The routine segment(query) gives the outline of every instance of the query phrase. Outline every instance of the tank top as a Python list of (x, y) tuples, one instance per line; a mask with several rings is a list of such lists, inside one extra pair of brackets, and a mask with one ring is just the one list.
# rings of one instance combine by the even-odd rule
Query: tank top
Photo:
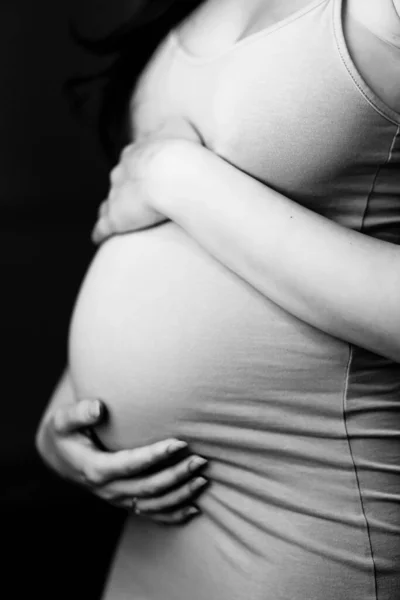
[[(400, 365), (362, 349), (332, 341), (332, 354), (317, 351), (311, 327), (303, 325), (301, 346), (281, 345), (267, 367), (260, 356), (259, 372), (269, 379), (270, 393), (261, 399), (263, 407), (236, 398), (214, 407), (208, 416), (211, 433), (202, 447), (201, 429), (190, 423), (185, 433), (199, 444), (196, 449), (216, 463), (210, 489), (199, 501), (204, 514), (185, 527), (163, 528), (137, 517), (128, 518), (104, 596), (108, 600), (334, 600), (393, 600), (400, 595)], [(208, 58), (191, 55), (180, 43), (178, 31), (171, 32), (156, 51), (139, 80), (133, 98), (133, 132), (152, 128), (170, 116), (184, 116), (199, 132), (206, 146), (225, 160), (315, 212), (342, 225), (392, 243), (400, 244), (400, 115), (384, 104), (362, 79), (349, 54), (343, 32), (343, 0), (315, 0), (300, 11)], [(308, 358), (316, 367), (311, 380), (303, 368), (308, 340), (312, 351)], [(285, 361), (291, 361), (291, 371), (286, 370)]]

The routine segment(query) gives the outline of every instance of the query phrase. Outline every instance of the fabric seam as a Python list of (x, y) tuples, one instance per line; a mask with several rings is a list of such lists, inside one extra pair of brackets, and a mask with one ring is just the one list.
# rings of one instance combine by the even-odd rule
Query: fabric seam
[[(333, 20), (334, 38), (335, 36), (336, 47), (342, 63), (353, 83), (366, 102), (380, 115), (389, 122), (399, 127), (399, 114), (386, 106), (384, 102), (373, 98), (371, 94), (375, 96), (373, 90), (367, 90), (368, 86), (363, 81), (362, 83), (367, 87), (364, 89), (357, 80), (358, 77), (362, 82), (362, 76), (357, 72), (357, 68), (349, 61), (342, 51), (342, 34), (338, 30), (337, 18), (335, 13)], [(343, 10), (342, 9), (342, 0), (340, 0), (339, 9), (337, 7), (334, 0), (333, 3), (333, 10)], [(348, 54), (347, 46), (345, 46), (346, 53)], [(357, 74), (357, 79), (353, 73), (353, 71)], [(342, 15), (340, 11), (340, 19), (342, 19)], [(346, 41), (344, 41), (343, 45), (345, 45)], [(382, 107), (378, 105), (382, 103)]]
[(359, 501), (367, 535), (372, 565), (374, 584), (375, 600), (378, 600), (377, 571), (374, 555), (370, 530), (370, 528), (366, 512), (362, 495), (360, 481), (358, 471), (353, 452), (348, 428), (347, 421), (347, 414), (348, 396), (350, 371), (353, 358), (353, 345), (349, 343), (349, 356), (345, 376), (345, 381), (342, 400), (343, 421), (346, 437), (348, 447), (355, 478), (358, 493)]
[(385, 168), (390, 162), (392, 158), (395, 145), (397, 139), (400, 133), (400, 124), (396, 130), (393, 137), (386, 160), (382, 164), (378, 166), (368, 195), (363, 213), (361, 222), (360, 227), (360, 232), (363, 232), (365, 224), (365, 221), (371, 199), (375, 191), (376, 185), (379, 177), (383, 168)]

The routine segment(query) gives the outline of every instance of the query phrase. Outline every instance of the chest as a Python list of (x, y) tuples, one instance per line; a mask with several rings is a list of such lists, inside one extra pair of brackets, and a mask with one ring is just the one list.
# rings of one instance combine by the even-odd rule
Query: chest
[[(202, 101), (211, 122), (205, 95), (212, 82), (215, 71), (213, 59), (258, 37), (292, 21), (302, 21), (304, 16), (316, 8), (337, 4), (341, 5), (344, 34), (351, 57), (361, 75), (377, 96), (393, 111), (400, 113), (400, 49), (387, 44), (375, 34), (364, 27), (364, 9), (377, 3), (370, 0), (365, 5), (358, 0), (280, 0), (206, 0), (178, 26), (174, 34), (181, 55), (191, 58), (191, 71), (183, 69), (187, 87), (195, 92), (195, 97), (188, 100), (193, 106)], [(133, 100), (133, 115), (139, 110), (139, 119), (134, 119), (141, 128), (158, 127), (158, 121), (168, 118), (167, 91), (165, 86), (166, 74), (174, 70), (168, 62), (169, 56), (165, 54), (161, 61), (153, 61), (143, 77)], [(400, 36), (400, 21), (393, 9), (392, 0), (383, 0), (379, 7), (383, 9), (390, 4), (392, 10), (376, 10), (373, 14), (375, 26), (381, 31), (398, 27)], [(268, 54), (269, 48), (260, 46), (255, 48), (249, 60), (249, 72), (254, 72), (254, 63), (265, 69), (265, 74), (271, 65)], [(182, 84), (172, 90), (176, 110), (185, 95)], [(317, 18), (314, 23), (314, 29), (307, 34), (318, 39), (322, 28)], [(208, 65), (208, 81), (204, 82), (204, 69), (198, 67), (203, 60)], [(297, 43), (303, 46), (308, 41), (298, 39)], [(241, 83), (239, 69), (235, 79)], [(331, 37), (332, 31), (326, 31), (327, 35)], [(312, 51), (321, 51), (318, 47)], [(167, 87), (172, 88), (169, 81)], [(220, 78), (219, 72), (215, 77)]]
[(207, 0), (179, 26), (178, 31), (179, 38), (183, 46), (193, 55), (205, 57), (214, 55), (240, 41), (280, 22), (309, 5), (313, 4), (312, 0)]
[[(278, 99), (285, 72), (287, 84), (291, 78), (296, 86), (298, 78), (292, 78), (291, 71), (298, 72), (301, 65), (293, 52), (296, 44), (302, 55), (318, 52), (318, 42), (322, 32), (317, 30), (310, 46), (307, 42), (309, 23), (298, 29), (289, 27), (297, 22), (303, 24), (303, 17), (320, 6), (329, 5), (331, 0), (207, 0), (185, 19), (162, 43), (139, 79), (132, 100), (133, 137), (156, 131), (171, 116), (184, 117), (194, 125), (207, 146), (215, 150), (224, 137), (241, 130), (240, 118), (247, 110), (249, 104), (254, 108), (260, 105), (261, 114)], [(251, 123), (246, 120), (246, 137), (252, 136)], [(231, 123), (229, 115), (235, 119), (236, 123)]]
[[(243, 35), (243, 19), (233, 18), (225, 32), (230, 28), (230, 39), (224, 37), (224, 43), (209, 54), (205, 53), (206, 41), (204, 35), (217, 40), (216, 28), (223, 27), (215, 14), (198, 13), (193, 15), (164, 41), (141, 78), (134, 96), (133, 111), (134, 135), (154, 130), (172, 117), (184, 118), (196, 129), (206, 147), (243, 171), (312, 209), (337, 220), (341, 220), (346, 208), (346, 224), (356, 227), (379, 164), (386, 159), (397, 128), (392, 120), (400, 118), (379, 104), (372, 91), (365, 86), (351, 61), (344, 35), (342, 0), (313, 0), (277, 20), (259, 22), (257, 30)], [(345, 193), (346, 189), (358, 197), (350, 203)], [(372, 99), (369, 103), (361, 86)], [(211, 4), (205, 4), (203, 10), (210, 10)], [(350, 207), (355, 216), (349, 216)]]

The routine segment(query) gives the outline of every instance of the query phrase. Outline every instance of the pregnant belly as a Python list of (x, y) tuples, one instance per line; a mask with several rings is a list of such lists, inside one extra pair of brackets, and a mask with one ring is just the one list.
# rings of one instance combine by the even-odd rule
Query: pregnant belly
[[(77, 300), (70, 331), (70, 367), (77, 394), (82, 397), (101, 397), (109, 409), (109, 419), (98, 433), (109, 448), (130, 447), (173, 435), (200, 441), (216, 443), (232, 439), (240, 426), (242, 444), (249, 449), (251, 432), (263, 426), (272, 431), (318, 427), (321, 435), (321, 414), (330, 428), (334, 411), (341, 408), (329, 397), (338, 398), (347, 354), (346, 345), (308, 326), (284, 312), (211, 258), (176, 226), (169, 223), (157, 228), (111, 239), (99, 251), (88, 272)], [(305, 421), (300, 412), (310, 405), (311, 397), (314, 414)], [(314, 401), (317, 394), (321, 399), (319, 408)]]
[(133, 447), (173, 435), (187, 440), (192, 450), (209, 458), (207, 473), (211, 485), (198, 501), (203, 515), (185, 528), (160, 528), (144, 519), (133, 519), (129, 523), (118, 554), (106, 598), (173, 598), (177, 600), (216, 598), (294, 598), (300, 589), (302, 598), (347, 599), (350, 580), (354, 583), (350, 596), (359, 600), (370, 597), (371, 580), (368, 559), (368, 544), (343, 419), (343, 388), (348, 358), (348, 346), (325, 335), (285, 313), (208, 256), (177, 227), (169, 224), (151, 230), (112, 239), (100, 249), (85, 279), (72, 320), (70, 339), (70, 368), (78, 395), (102, 397), (109, 408), (110, 420), (98, 433), (109, 449)]

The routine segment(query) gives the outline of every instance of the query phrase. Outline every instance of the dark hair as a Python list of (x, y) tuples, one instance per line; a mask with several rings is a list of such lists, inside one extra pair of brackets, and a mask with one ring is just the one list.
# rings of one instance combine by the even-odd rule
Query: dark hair
[(66, 91), (73, 110), (82, 115), (85, 111), (85, 107), (94, 94), (99, 96), (99, 109), (95, 120), (102, 145), (110, 162), (115, 162), (122, 147), (129, 142), (128, 113), (130, 98), (136, 79), (158, 44), (167, 32), (199, 5), (203, 0), (136, 0), (136, 5), (129, 20), (117, 29), (102, 39), (89, 39), (79, 34), (76, 27), (71, 26), (72, 36), (79, 45), (97, 56), (110, 57), (110, 64), (100, 72), (87, 76), (78, 76), (69, 80), (66, 85)]

